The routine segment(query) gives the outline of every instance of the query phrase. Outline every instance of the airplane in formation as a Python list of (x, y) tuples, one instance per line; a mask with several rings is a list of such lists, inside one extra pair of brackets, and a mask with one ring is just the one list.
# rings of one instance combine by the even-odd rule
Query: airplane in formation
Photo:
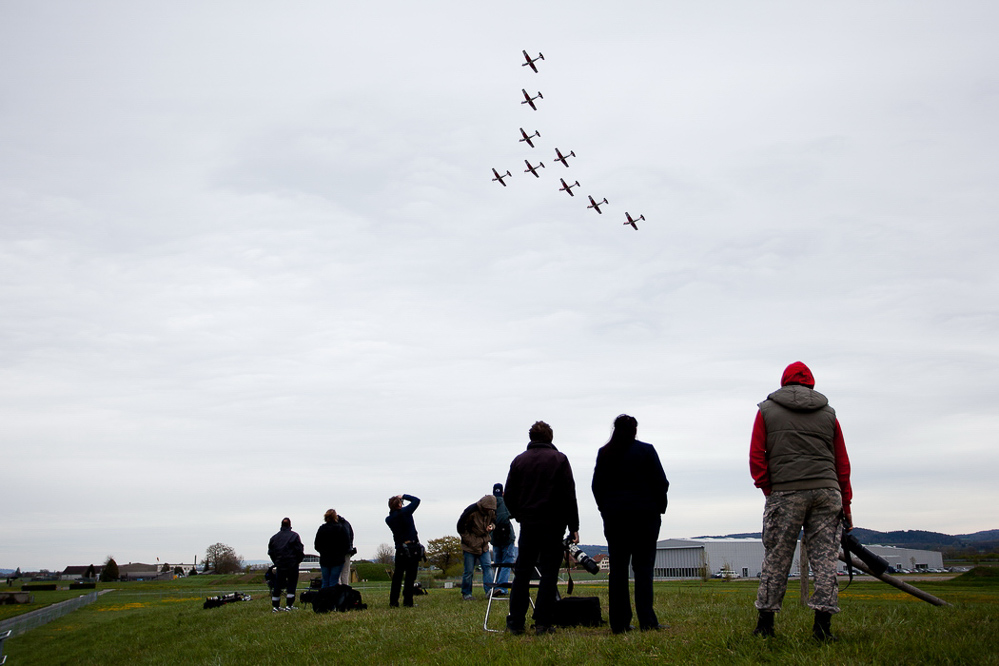
[(567, 162), (568, 157), (575, 157), (575, 153), (572, 151), (567, 155), (563, 155), (557, 147), (556, 150), (556, 161), (562, 162), (565, 167), (569, 166)]
[(600, 205), (604, 205), (609, 203), (605, 197), (602, 202), (597, 202), (593, 199), (592, 195), (588, 195), (590, 204), (587, 208), (594, 208), (598, 214), (603, 214), (599, 207)]
[(513, 177), (508, 169), (504, 175), (499, 174), (497, 170), (494, 167), (492, 170), (495, 177), (491, 180), (497, 181), (506, 188), (506, 184), (503, 179), (506, 177)]
[(643, 221), (645, 220), (644, 215), (640, 215), (637, 219), (633, 219), (630, 214), (631, 213), (625, 212), (627, 220), (623, 225), (630, 225), (636, 230), (638, 229), (637, 225), (637, 221), (641, 220)]
[(536, 73), (538, 73), (538, 68), (534, 63), (538, 60), (545, 60), (544, 56), (540, 52), (537, 58), (532, 59), (528, 54), (526, 50), (523, 50), (523, 54), (526, 61), (522, 66), (529, 66)]
[(566, 191), (570, 196), (574, 196), (573, 191), (572, 193), (571, 188), (579, 186), (578, 179), (574, 184), (570, 185), (566, 183), (564, 179), (560, 178), (560, 183), (561, 181), (562, 187), (558, 189), (561, 191)]
[(536, 177), (536, 178), (540, 178), (540, 176), (537, 172), (537, 168), (545, 168), (545, 165), (539, 161), (539, 165), (533, 167), (528, 160), (525, 160), (525, 164), (529, 167), (525, 170), (525, 173), (530, 173)]
[(526, 101), (522, 101), (521, 104), (528, 104), (534, 111), (538, 110), (533, 100), (539, 99), (543, 99), (543, 96), (539, 90), (538, 95), (532, 98), (527, 92), (525, 88), (521, 90)]
[(522, 139), (518, 140), (520, 142), (526, 142), (531, 148), (535, 147), (532, 139), (541, 137), (540, 133), (536, 129), (533, 134), (529, 135), (526, 132), (523, 128), (520, 128), (520, 132), (522, 135)]

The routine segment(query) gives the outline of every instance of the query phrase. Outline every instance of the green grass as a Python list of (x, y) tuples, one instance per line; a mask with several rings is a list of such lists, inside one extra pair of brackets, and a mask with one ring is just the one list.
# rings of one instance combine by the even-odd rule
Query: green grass
[[(656, 606), (661, 621), (670, 625), (666, 632), (612, 636), (607, 628), (566, 629), (551, 637), (517, 636), (482, 631), (486, 603), (480, 587), (473, 602), (462, 602), (459, 590), (432, 589), (429, 595), (417, 598), (418, 608), (388, 609), (388, 583), (358, 584), (369, 610), (340, 614), (318, 615), (309, 610), (271, 614), (266, 591), (250, 577), (202, 577), (170, 582), (116, 584), (117, 590), (68, 616), (8, 641), (5, 650), (11, 664), (278, 664), (465, 664), (488, 662), (503, 664), (620, 664), (685, 663), (756, 664), (999, 664), (999, 586), (990, 581), (979, 585), (953, 581), (917, 582), (919, 587), (955, 605), (943, 608), (932, 607), (880, 582), (857, 580), (840, 595), (843, 612), (834, 618), (834, 632), (842, 639), (836, 644), (819, 645), (810, 638), (812, 614), (797, 603), (797, 585), (791, 585), (774, 639), (753, 638), (755, 581), (664, 582), (656, 584)], [(252, 593), (254, 600), (203, 611), (204, 596), (233, 590)], [(600, 596), (606, 619), (606, 582), (576, 585), (576, 596)], [(491, 627), (502, 628), (508, 602), (495, 602)]]

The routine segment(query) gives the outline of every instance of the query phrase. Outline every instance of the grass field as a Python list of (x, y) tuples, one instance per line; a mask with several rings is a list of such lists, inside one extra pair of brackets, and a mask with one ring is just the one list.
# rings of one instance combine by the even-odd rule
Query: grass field
[[(834, 618), (835, 644), (818, 644), (810, 638), (812, 613), (798, 604), (796, 584), (791, 584), (774, 640), (753, 638), (755, 581), (657, 582), (656, 607), (667, 631), (614, 636), (605, 628), (565, 629), (552, 636), (514, 636), (482, 630), (486, 603), (480, 587), (475, 601), (463, 602), (458, 589), (436, 589), (417, 599), (418, 608), (389, 609), (387, 583), (358, 583), (369, 609), (350, 613), (318, 615), (310, 610), (273, 614), (266, 591), (255, 579), (203, 576), (170, 582), (114, 584), (117, 589), (78, 611), (7, 641), (5, 652), (11, 665), (44, 664), (469, 664), (489, 662), (504, 664), (788, 663), (817, 664), (999, 664), (999, 580), (993, 577), (967, 577), (960, 580), (915, 582), (920, 587), (954, 605), (936, 608), (876, 581), (856, 581), (840, 595), (843, 612)], [(201, 609), (205, 596), (236, 590), (252, 594), (253, 600), (208, 610)], [(576, 586), (575, 596), (600, 596), (606, 620), (606, 581)], [(490, 627), (502, 628), (508, 603), (495, 601)]]

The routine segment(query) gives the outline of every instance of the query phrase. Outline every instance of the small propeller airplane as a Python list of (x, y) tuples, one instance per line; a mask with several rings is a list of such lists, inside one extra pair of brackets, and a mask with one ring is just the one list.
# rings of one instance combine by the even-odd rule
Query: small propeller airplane
[(545, 60), (544, 56), (540, 52), (537, 58), (532, 59), (528, 54), (526, 50), (523, 50), (523, 54), (526, 61), (522, 66), (529, 66), (536, 73), (538, 73), (538, 68), (534, 63), (538, 60)]
[(520, 142), (526, 142), (531, 148), (535, 147), (532, 139), (541, 137), (540, 133), (536, 129), (533, 134), (529, 135), (526, 132), (523, 128), (520, 128), (520, 132), (522, 135), (522, 139), (518, 140)]
[(538, 110), (533, 100), (539, 99), (543, 99), (543, 96), (539, 90), (538, 95), (532, 98), (527, 92), (525, 88), (521, 90), (526, 101), (522, 101), (521, 104), (528, 104), (534, 111)]
[(570, 188), (579, 186), (578, 179), (574, 184), (570, 185), (566, 183), (564, 179), (560, 178), (562, 186), (559, 190), (562, 191), (566, 191), (570, 196), (574, 196), (574, 195)]
[(590, 205), (586, 207), (595, 209), (598, 214), (603, 214), (599, 207), (600, 205), (604, 205), (609, 203), (605, 197), (602, 202), (597, 202), (593, 199), (592, 195), (588, 195), (590, 203)]
[(631, 225), (636, 231), (638, 228), (636, 222), (640, 220), (645, 221), (644, 215), (640, 215), (637, 219), (633, 219), (630, 214), (631, 213), (625, 212), (627, 220), (623, 225)]
[(491, 180), (498, 182), (505, 187), (508, 185), (502, 180), (506, 177), (513, 177), (508, 169), (504, 175), (499, 174), (497, 170), (494, 167), (492, 170), (495, 177)]
[(569, 155), (563, 155), (557, 147), (556, 150), (556, 161), (562, 162), (565, 167), (569, 166), (567, 162), (568, 157), (575, 157), (574, 151), (570, 151)]
[(525, 173), (530, 173), (536, 177), (536, 178), (540, 178), (540, 176), (537, 172), (537, 168), (545, 168), (545, 165), (539, 161), (539, 165), (533, 167), (528, 160), (525, 160), (525, 164), (529, 167), (525, 170)]

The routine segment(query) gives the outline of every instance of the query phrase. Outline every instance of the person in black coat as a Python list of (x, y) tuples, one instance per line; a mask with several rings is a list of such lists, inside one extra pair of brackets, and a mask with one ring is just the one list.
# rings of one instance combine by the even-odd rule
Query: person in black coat
[(322, 575), (322, 588), (334, 587), (339, 581), (342, 569), (350, 548), (350, 537), (347, 530), (334, 509), (330, 509), (325, 512), (323, 525), (320, 526), (316, 534), (314, 544), (316, 550), (320, 556), (320, 567)]
[(574, 478), (568, 458), (553, 446), (553, 430), (547, 423), (538, 420), (529, 430), (530, 441), (526, 450), (515, 458), (511, 464), (505, 486), (505, 502), (510, 514), (520, 525), (517, 562), (510, 600), (510, 611), (506, 621), (508, 631), (515, 635), (524, 633), (530, 582), (536, 566), (541, 574), (534, 616), (536, 634), (551, 633), (557, 592), (558, 569), (564, 553), (563, 536), (568, 528), (570, 540), (578, 544), (579, 517)]
[(654, 446), (637, 440), (637, 419), (623, 413), (615, 419), (612, 437), (598, 452), (592, 483), (593, 494), (603, 519), (610, 563), (609, 586), (609, 617), (613, 633), (621, 633), (633, 628), (630, 624), (632, 617), (629, 589), (629, 563), (635, 573), (635, 608), (641, 630), (655, 630), (661, 628), (653, 606), (653, 571), (661, 518), (666, 509), (669, 484)]

